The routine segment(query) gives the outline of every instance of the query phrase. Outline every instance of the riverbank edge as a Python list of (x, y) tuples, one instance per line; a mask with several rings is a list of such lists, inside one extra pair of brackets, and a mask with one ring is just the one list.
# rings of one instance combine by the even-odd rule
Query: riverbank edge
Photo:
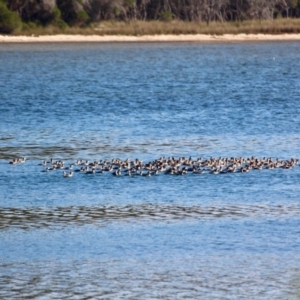
[(59, 35), (23, 36), (16, 36), (0, 35), (0, 43), (38, 43), (81, 42), (96, 42), (100, 43), (119, 42), (191, 42), (242, 42), (265, 41), (300, 41), (300, 34), (281, 34), (277, 35), (267, 34), (235, 34), (213, 35), (200, 34), (184, 35), (154, 35), (132, 36), (110, 35), (67, 35), (57, 34)]

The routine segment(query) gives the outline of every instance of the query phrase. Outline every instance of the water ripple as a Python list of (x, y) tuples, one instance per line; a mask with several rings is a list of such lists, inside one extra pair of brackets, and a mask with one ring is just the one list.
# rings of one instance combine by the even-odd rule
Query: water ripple
[(236, 220), (246, 218), (279, 218), (300, 216), (300, 204), (286, 205), (249, 205), (237, 206), (233, 205), (227, 206), (190, 206), (160, 205), (144, 204), (142, 205), (112, 206), (106, 207), (99, 207), (95, 206), (91, 207), (80, 206), (58, 207), (39, 207), (17, 208), (10, 207), (4, 208), (0, 208), (0, 229), (2, 230), (11, 228), (32, 229), (48, 227), (93, 224), (105, 225), (107, 221), (139, 221), (146, 220), (150, 221), (159, 220), (163, 221), (182, 220), (204, 220), (227, 219)]
[[(165, 269), (161, 267), (162, 261), (156, 259), (143, 261), (133, 260), (125, 261), (115, 260), (105, 263), (92, 260), (75, 261), (66, 263), (56, 262), (47, 262), (0, 264), (0, 287), (0, 297), (12, 299), (104, 299), (171, 299), (170, 295), (177, 295), (177, 298), (200, 299), (210, 298), (217, 299), (249, 299), (249, 295), (254, 299), (297, 299), (299, 285), (295, 282), (298, 278), (299, 270), (295, 268), (288, 272), (286, 267), (281, 270), (278, 266), (279, 256), (270, 257), (266, 262), (266, 257), (257, 255), (254, 262), (247, 256), (232, 255), (229, 257), (210, 255), (207, 263), (204, 258), (199, 257), (196, 264), (193, 258), (186, 258), (173, 263), (169, 262), (169, 267)], [(235, 269), (234, 275), (228, 276), (228, 269)], [(265, 272), (258, 271), (265, 268), (268, 262), (268, 267)], [(261, 280), (266, 284), (260, 285)], [(271, 273), (276, 270), (276, 275)], [(234, 264), (239, 263), (237, 268)], [(225, 260), (225, 263), (219, 263)]]

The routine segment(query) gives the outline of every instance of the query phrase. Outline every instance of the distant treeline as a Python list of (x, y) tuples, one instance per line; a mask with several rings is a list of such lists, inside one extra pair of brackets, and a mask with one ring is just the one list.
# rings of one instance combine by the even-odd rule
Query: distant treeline
[(5, 33), (10, 33), (23, 27), (45, 26), (50, 25), (56, 26), (60, 28), (73, 27), (82, 27), (94, 23), (110, 20), (130, 21), (141, 20), (147, 21), (158, 20), (165, 21), (178, 20), (196, 22), (205, 22), (209, 25), (213, 21), (217, 22), (234, 21), (240, 22), (253, 19), (260, 20), (279, 18), (300, 18), (300, 0), (0, 0), (0, 32)]

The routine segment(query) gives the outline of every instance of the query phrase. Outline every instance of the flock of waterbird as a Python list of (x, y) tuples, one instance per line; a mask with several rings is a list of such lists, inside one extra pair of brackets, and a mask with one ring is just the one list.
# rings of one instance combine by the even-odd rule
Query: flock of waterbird
[[(105, 159), (97, 161), (91, 161), (79, 159), (75, 162), (68, 165), (62, 160), (58, 160), (50, 159), (50, 161), (45, 160), (38, 165), (43, 167), (42, 172), (49, 172), (61, 170), (63, 177), (68, 178), (73, 177), (74, 173), (94, 174), (101, 173), (110, 173), (115, 176), (145, 176), (149, 177), (155, 175), (163, 174), (178, 175), (184, 175), (189, 173), (198, 174), (210, 173), (211, 174), (222, 174), (240, 172), (245, 173), (254, 170), (260, 170), (264, 169), (271, 170), (276, 168), (291, 169), (298, 164), (298, 159), (294, 158), (284, 160), (277, 158), (265, 158), (259, 159), (254, 156), (249, 158), (237, 157), (226, 158), (222, 157), (216, 158), (212, 157), (208, 158), (195, 158), (197, 159), (182, 157), (177, 158), (173, 157), (162, 157), (146, 163), (139, 159), (132, 160), (128, 159), (122, 160), (118, 158), (109, 160)], [(11, 164), (19, 164), (27, 162), (25, 157), (23, 158), (16, 158), (9, 162)]]

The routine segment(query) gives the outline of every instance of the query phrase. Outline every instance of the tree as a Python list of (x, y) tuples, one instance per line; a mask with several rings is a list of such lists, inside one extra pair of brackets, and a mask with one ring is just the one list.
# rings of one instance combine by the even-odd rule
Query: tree
[(209, 25), (211, 21), (218, 20), (222, 22), (224, 21), (224, 17), (225, 13), (224, 12), (226, 7), (229, 3), (229, 1), (227, 0), (201, 0), (200, 2), (202, 5), (201, 10), (203, 11), (203, 15), (207, 25)]
[(276, 2), (276, 0), (249, 0), (250, 7), (249, 9), (250, 17), (251, 17), (260, 21), (261, 21), (264, 19), (273, 19)]
[(249, 2), (246, 0), (230, 0), (226, 13), (228, 17), (228, 19), (232, 21), (236, 21), (240, 22), (246, 19), (247, 19), (247, 15), (249, 11)]
[(281, 14), (283, 10), (285, 15), (288, 19), (289, 15), (289, 11), (296, 8), (298, 3), (298, 0), (278, 0), (277, 5), (277, 6), (281, 12)]
[(81, 26), (87, 22), (89, 18), (88, 14), (84, 9), (84, 8), (86, 1), (70, 0), (56, 0), (57, 6), (61, 12), (61, 16), (62, 18), (68, 25), (73, 26)]
[(113, 19), (119, 16), (120, 16), (120, 14), (124, 13), (121, 0), (89, 0), (84, 3), (84, 8), (88, 14), (92, 22), (98, 22), (104, 20), (108, 20)]

